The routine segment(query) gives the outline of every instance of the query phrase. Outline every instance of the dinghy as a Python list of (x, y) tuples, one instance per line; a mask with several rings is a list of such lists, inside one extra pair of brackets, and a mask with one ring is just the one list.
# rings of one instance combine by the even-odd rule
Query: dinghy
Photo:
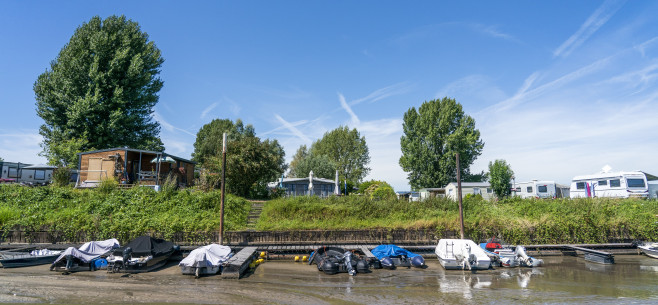
[(483, 243), (480, 244), (481, 249), (482, 248), (493, 257), (493, 266), (512, 267), (538, 267), (543, 265), (543, 260), (528, 256), (523, 246), (517, 246), (513, 248), (509, 245), (503, 245), (503, 243), (500, 239), (492, 238)]
[(52, 264), (50, 268), (51, 271), (62, 271), (66, 272), (85, 271), (93, 271), (107, 267), (107, 261), (101, 258), (101, 256), (120, 246), (118, 240), (114, 239), (107, 239), (109, 240), (87, 242), (77, 249), (74, 247), (69, 247), (59, 255)]
[(383, 268), (394, 269), (397, 267), (406, 267), (408, 268), (412, 266), (419, 268), (423, 268), (425, 264), (423, 257), (420, 255), (409, 251), (395, 245), (379, 245), (370, 252), (378, 258)]
[(52, 263), (54, 259), (60, 255), (61, 251), (54, 251), (46, 249), (41, 249), (37, 250), (34, 250), (30, 252), (16, 252), (6, 251), (0, 252), (0, 263), (3, 268), (11, 268), (32, 266), (39, 265), (48, 264)]
[(464, 239), (440, 239), (435, 251), (440, 263), (445, 269), (478, 270), (485, 270), (491, 268), (491, 260), (484, 250), (475, 244), (472, 240)]
[(641, 245), (638, 245), (638, 249), (639, 249), (646, 255), (653, 258), (657, 258), (658, 260), (658, 242), (653, 242), (655, 243), (645, 243)]
[(179, 247), (168, 241), (161, 239), (156, 239), (149, 236), (142, 236), (135, 239), (123, 247), (117, 248), (113, 250), (111, 255), (107, 258), (108, 264), (108, 272), (116, 272), (133, 273), (148, 272), (165, 265), (169, 258), (175, 251), (179, 250)]
[(364, 273), (370, 272), (370, 267), (367, 261), (354, 253), (338, 247), (324, 247), (324, 246), (315, 250), (311, 255), (309, 259), (309, 264), (316, 264), (319, 271), (322, 271), (328, 274), (344, 273), (345, 272), (353, 276), (357, 274), (357, 272)]
[(203, 275), (209, 275), (216, 274), (221, 271), (222, 266), (232, 255), (230, 247), (216, 244), (211, 244), (193, 250), (189, 255), (182, 260), (179, 264), (182, 274), (193, 275), (197, 278)]

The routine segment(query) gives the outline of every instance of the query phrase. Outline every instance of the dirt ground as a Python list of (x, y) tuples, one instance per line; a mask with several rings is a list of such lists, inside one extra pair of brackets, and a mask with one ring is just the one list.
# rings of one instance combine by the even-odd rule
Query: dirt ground
[(91, 303), (120, 304), (146, 303), (157, 304), (342, 304), (480, 304), (577, 303), (617, 304), (621, 299), (631, 303), (658, 303), (658, 276), (658, 261), (640, 256), (618, 257), (617, 264), (611, 266), (587, 263), (582, 258), (570, 257), (545, 258), (546, 266), (539, 268), (507, 268), (473, 272), (456, 270), (446, 271), (433, 259), (427, 259), (427, 269), (401, 268), (394, 270), (373, 270), (373, 272), (351, 276), (345, 273), (330, 275), (319, 272), (315, 266), (282, 260), (267, 261), (239, 280), (223, 279), (217, 275), (196, 279), (192, 276), (182, 275), (176, 263), (172, 263), (154, 272), (138, 274), (110, 274), (104, 271), (80, 272), (67, 275), (50, 271), (48, 265), (0, 270), (0, 303), (66, 303), (87, 304)]

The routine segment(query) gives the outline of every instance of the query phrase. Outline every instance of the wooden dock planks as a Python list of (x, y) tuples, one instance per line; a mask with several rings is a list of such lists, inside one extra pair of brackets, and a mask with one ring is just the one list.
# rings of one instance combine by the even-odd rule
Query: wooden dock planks
[(249, 265), (254, 259), (256, 257), (257, 247), (245, 247), (231, 258), (224, 267), (221, 274), (221, 278), (232, 279), (239, 279)]

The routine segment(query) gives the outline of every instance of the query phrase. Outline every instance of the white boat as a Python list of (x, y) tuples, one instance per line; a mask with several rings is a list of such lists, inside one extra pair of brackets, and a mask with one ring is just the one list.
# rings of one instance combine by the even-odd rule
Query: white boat
[(484, 250), (481, 248), (471, 240), (465, 239), (441, 239), (436, 247), (435, 252), (438, 257), (440, 264), (447, 270), (453, 269), (468, 270), (485, 270), (491, 268), (491, 260)]
[(51, 271), (63, 271), (67, 272), (88, 270), (93, 271), (107, 265), (106, 261), (97, 261), (101, 256), (120, 246), (119, 241), (113, 238), (108, 240), (87, 242), (78, 249), (71, 247), (62, 252), (52, 264), (50, 268)]
[(519, 245), (513, 248), (509, 245), (503, 245), (503, 243), (500, 239), (492, 238), (483, 243), (480, 244), (480, 248), (483, 248), (489, 256), (493, 258), (493, 266), (512, 267), (516, 267), (520, 266), (525, 267), (538, 267), (543, 265), (543, 260), (528, 256), (524, 247)]
[(194, 275), (198, 278), (200, 275), (207, 274), (207, 275), (216, 274), (220, 271), (223, 263), (227, 261), (232, 255), (230, 247), (216, 244), (211, 244), (209, 245), (203, 246), (194, 250), (179, 263), (182, 274)]
[(655, 243), (646, 243), (638, 247), (644, 254), (650, 257), (658, 259), (658, 242), (653, 242)]

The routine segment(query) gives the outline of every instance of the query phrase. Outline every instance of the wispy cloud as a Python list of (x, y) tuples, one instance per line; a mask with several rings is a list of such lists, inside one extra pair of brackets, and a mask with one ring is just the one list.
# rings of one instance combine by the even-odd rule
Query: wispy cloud
[(486, 35), (494, 38), (498, 38), (518, 43), (522, 42), (512, 35), (504, 32), (498, 29), (497, 26), (491, 25), (485, 25), (476, 23), (472, 23), (467, 25), (475, 31), (482, 33)]
[(656, 45), (658, 42), (658, 37), (653, 37), (653, 38), (646, 41), (634, 47), (641, 53), (642, 57), (645, 57), (646, 55), (646, 50), (651, 47)]
[(201, 119), (204, 119), (208, 114), (211, 111), (218, 106), (218, 103), (216, 102), (210, 105), (203, 110), (200, 116)]
[(403, 82), (381, 88), (376, 90), (365, 97), (354, 100), (349, 104), (356, 105), (366, 101), (372, 103), (389, 97), (406, 93), (410, 91), (413, 87), (413, 85), (407, 82)]
[(577, 32), (575, 33), (559, 46), (553, 53), (554, 57), (567, 56), (572, 52), (597, 31), (602, 26), (623, 6), (626, 1), (624, 0), (606, 0), (581, 26)]
[(341, 106), (350, 116), (352, 124), (358, 125), (360, 122), (360, 121), (358, 117), (353, 111), (350, 106), (349, 106), (345, 100), (344, 96), (342, 94), (338, 93), (338, 95)]
[(311, 141), (309, 137), (298, 129), (292, 124), (287, 121), (277, 114), (275, 114), (275, 118), (287, 129), (293, 134), (300, 139), (306, 143), (310, 143)]
[(37, 155), (41, 152), (41, 148), (39, 144), (43, 139), (37, 130), (0, 130), (0, 155), (6, 162), (17, 162), (35, 164), (47, 163), (45, 159)]
[(158, 112), (154, 112), (153, 114), (153, 118), (160, 123), (161, 127), (170, 132), (174, 132), (179, 131), (192, 136), (196, 137), (196, 134), (193, 133), (181, 128), (179, 128), (167, 122)]

